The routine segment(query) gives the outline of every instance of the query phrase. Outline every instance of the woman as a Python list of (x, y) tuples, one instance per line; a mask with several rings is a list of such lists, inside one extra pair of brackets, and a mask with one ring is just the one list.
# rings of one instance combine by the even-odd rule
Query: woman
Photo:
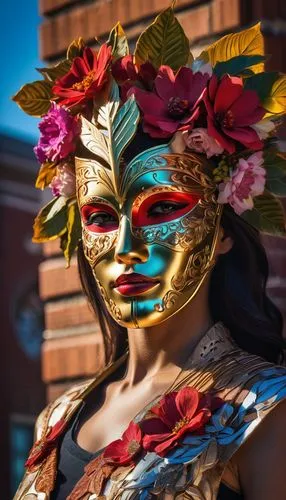
[[(267, 260), (256, 228), (275, 234), (285, 232), (282, 208), (274, 195), (279, 194), (273, 178), (283, 177), (284, 160), (273, 141), (276, 116), (285, 112), (273, 96), (279, 94), (280, 74), (267, 83), (262, 72), (262, 39), (258, 25), (247, 34), (230, 35), (218, 42), (189, 66), (190, 57), (183, 31), (170, 9), (162, 13), (140, 38), (136, 47), (135, 60), (125, 52), (126, 42), (120, 25), (115, 26), (108, 43), (97, 54), (77, 41), (69, 50), (75, 57), (68, 72), (51, 86), (51, 104), (40, 125), (41, 137), (35, 151), (42, 165), (36, 186), (51, 185), (55, 198), (37, 217), (34, 228), (34, 241), (44, 241), (59, 236), (67, 259), (78, 244), (78, 261), (83, 288), (96, 312), (104, 336), (107, 366), (95, 379), (74, 387), (44, 410), (37, 421), (36, 440), (26, 463), (27, 472), (15, 499), (69, 499), (170, 497), (201, 499), (285, 499), (284, 477), (286, 436), (284, 431), (286, 383), (285, 369), (278, 365), (283, 348), (281, 315), (266, 295)], [(158, 30), (167, 17), (175, 31), (171, 54), (168, 50), (168, 36), (158, 45)], [(257, 53), (253, 54), (247, 44), (252, 35), (257, 41)], [(229, 42), (233, 47), (229, 58)]]

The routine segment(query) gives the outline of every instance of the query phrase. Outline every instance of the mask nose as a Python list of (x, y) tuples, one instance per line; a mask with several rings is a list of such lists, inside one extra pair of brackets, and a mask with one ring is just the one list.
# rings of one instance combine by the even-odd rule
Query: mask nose
[(115, 260), (119, 263), (129, 265), (146, 262), (149, 256), (148, 248), (141, 239), (134, 237), (131, 230), (131, 224), (127, 216), (125, 215), (121, 218), (118, 234), (118, 238), (117, 243), (115, 249)]

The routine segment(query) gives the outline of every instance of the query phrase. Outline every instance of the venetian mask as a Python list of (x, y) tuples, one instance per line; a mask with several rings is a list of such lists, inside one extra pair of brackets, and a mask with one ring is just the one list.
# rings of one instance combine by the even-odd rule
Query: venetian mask
[(160, 323), (176, 313), (193, 299), (214, 264), (214, 253), (219, 225), (221, 209), (216, 201), (215, 188), (208, 174), (208, 161), (204, 156), (188, 153), (174, 154), (169, 145), (165, 144), (151, 148), (139, 154), (127, 164), (122, 163), (115, 180), (110, 170), (95, 158), (76, 158), (77, 193), (82, 222), (84, 252), (109, 312), (118, 323), (126, 327), (147, 327)]

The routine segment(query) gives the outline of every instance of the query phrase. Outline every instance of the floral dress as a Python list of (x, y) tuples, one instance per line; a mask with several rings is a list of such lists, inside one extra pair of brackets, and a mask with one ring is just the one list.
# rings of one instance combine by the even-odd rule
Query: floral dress
[[(221, 323), (217, 323), (205, 335), (194, 350), (180, 374), (168, 391), (146, 406), (131, 422), (121, 438), (111, 443), (85, 466), (83, 474), (68, 496), (68, 500), (120, 499), (125, 500), (151, 498), (209, 500), (217, 499), (223, 471), (233, 455), (263, 419), (286, 395), (286, 368), (271, 364), (256, 356), (246, 353), (235, 345), (226, 329)], [(115, 372), (126, 360), (127, 354), (110, 365), (94, 379), (74, 387), (45, 409), (37, 420), (37, 439), (26, 463), (27, 471), (15, 496), (15, 500), (49, 500), (56, 485), (60, 444), (70, 422), (90, 393), (98, 387), (110, 374)]]

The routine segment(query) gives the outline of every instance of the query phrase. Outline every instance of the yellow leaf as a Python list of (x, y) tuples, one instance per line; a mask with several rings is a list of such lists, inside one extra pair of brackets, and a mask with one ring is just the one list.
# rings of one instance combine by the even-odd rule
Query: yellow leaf
[(174, 71), (187, 64), (190, 52), (189, 47), (189, 42), (180, 23), (174, 15), (172, 7), (170, 7), (157, 16), (155, 20), (140, 36), (137, 42), (135, 52), (135, 60), (137, 65), (140, 65), (147, 61), (151, 62), (156, 69), (163, 65), (169, 65)]
[[(204, 51), (203, 51), (198, 58), (210, 63), (213, 68), (217, 62), (223, 62), (237, 56), (264, 55), (264, 42), (260, 23), (258, 23), (250, 28), (240, 32), (227, 35), (223, 37), (211, 45)], [(256, 73), (262, 72), (264, 70), (264, 66), (263, 62), (251, 67), (251, 70)]]
[(66, 230), (67, 218), (67, 199), (62, 196), (55, 198), (42, 208), (36, 217), (34, 222), (33, 229), (34, 230), (33, 235), (32, 241), (36, 243), (42, 243), (48, 241), (53, 240), (63, 235)]
[(52, 90), (51, 83), (44, 80), (42, 81), (40, 80), (24, 85), (12, 99), (16, 102), (23, 111), (32, 116), (40, 117), (48, 112), (51, 104)]
[(67, 267), (69, 267), (71, 258), (78, 245), (78, 243), (81, 237), (81, 221), (78, 206), (76, 200), (68, 206), (68, 213), (67, 218), (66, 231), (61, 237), (61, 250), (62, 248), (67, 263)]
[(274, 83), (271, 89), (271, 93), (269, 97), (265, 98), (263, 101), (263, 106), (269, 113), (273, 114), (277, 114), (286, 113), (286, 75), (283, 75), (277, 79)]
[(113, 28), (110, 33), (107, 43), (108, 46), (109, 44), (112, 48), (112, 54), (114, 58), (115, 59), (119, 59), (117, 58), (123, 57), (129, 54), (129, 48), (127, 38), (123, 28), (122, 27), (122, 26), (119, 21)]
[(57, 79), (60, 78), (69, 72), (72, 63), (70, 60), (66, 59), (53, 66), (44, 68), (37, 68), (37, 71), (43, 75), (46, 80), (53, 82)]
[(53, 178), (56, 174), (56, 170), (57, 166), (55, 163), (51, 162), (46, 162), (41, 165), (40, 169), (35, 185), (35, 187), (42, 190), (50, 184)]
[(69, 46), (67, 50), (67, 54), (66, 56), (67, 60), (72, 61), (75, 57), (80, 56), (81, 56), (85, 45), (84, 41), (82, 37), (78, 37), (80, 38), (75, 39)]

